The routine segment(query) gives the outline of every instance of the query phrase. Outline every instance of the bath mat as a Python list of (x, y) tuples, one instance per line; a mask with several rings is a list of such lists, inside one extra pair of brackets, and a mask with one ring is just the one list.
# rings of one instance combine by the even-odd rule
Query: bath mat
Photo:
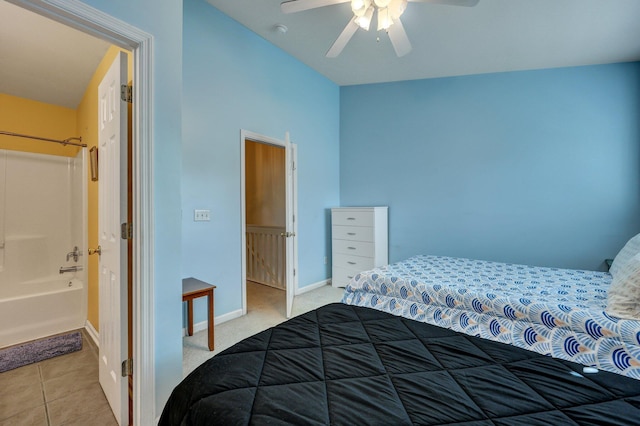
[(5, 349), (0, 350), (0, 373), (30, 364), (77, 351), (82, 348), (82, 338), (80, 330), (71, 333), (53, 336), (10, 347)]

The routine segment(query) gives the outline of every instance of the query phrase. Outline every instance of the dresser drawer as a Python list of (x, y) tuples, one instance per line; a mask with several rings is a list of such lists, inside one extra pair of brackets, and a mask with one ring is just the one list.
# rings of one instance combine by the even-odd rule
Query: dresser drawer
[(370, 242), (374, 242), (374, 227), (342, 226), (336, 225), (332, 227), (332, 235), (334, 239)]
[(334, 253), (352, 255), (364, 257), (374, 257), (374, 244), (370, 242), (353, 241), (345, 240), (333, 240), (333, 249)]
[(333, 260), (332, 264), (337, 267), (361, 271), (369, 270), (374, 268), (374, 261), (372, 257), (365, 257), (349, 255), (341, 254), (336, 254)]
[(373, 226), (374, 222), (374, 217), (371, 211), (342, 210), (338, 210), (336, 211), (332, 211), (332, 225), (366, 226), (369, 227)]
[(332, 287), (345, 287), (351, 280), (354, 277), (360, 272), (340, 267), (334, 266), (332, 269)]

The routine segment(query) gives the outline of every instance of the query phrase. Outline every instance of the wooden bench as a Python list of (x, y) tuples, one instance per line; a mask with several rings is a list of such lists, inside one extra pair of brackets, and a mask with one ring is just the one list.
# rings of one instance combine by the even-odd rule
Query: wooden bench
[(188, 324), (188, 335), (193, 336), (193, 299), (206, 296), (208, 297), (208, 346), (210, 351), (214, 351), (214, 290), (216, 286), (197, 279), (193, 277), (182, 279), (182, 300), (187, 302)]

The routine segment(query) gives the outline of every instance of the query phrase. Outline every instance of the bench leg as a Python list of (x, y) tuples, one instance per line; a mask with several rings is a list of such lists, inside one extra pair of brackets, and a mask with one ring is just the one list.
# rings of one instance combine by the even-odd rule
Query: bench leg
[(208, 296), (208, 346), (210, 351), (214, 351), (214, 295), (212, 290)]
[(187, 300), (188, 321), (188, 334), (189, 336), (193, 336), (193, 301), (194, 300), (191, 299)]

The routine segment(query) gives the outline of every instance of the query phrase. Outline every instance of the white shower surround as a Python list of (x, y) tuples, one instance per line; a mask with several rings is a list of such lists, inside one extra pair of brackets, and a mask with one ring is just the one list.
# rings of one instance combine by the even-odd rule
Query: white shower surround
[[(0, 336), (0, 348), (62, 332), (83, 327), (86, 320), (87, 303), (86, 276), (86, 215), (85, 150), (81, 150), (75, 158), (0, 150), (0, 207), (0, 241)], [(82, 266), (82, 272), (59, 274), (60, 266)], [(81, 255), (76, 263), (71, 259), (67, 263), (66, 256), (76, 245)]]

